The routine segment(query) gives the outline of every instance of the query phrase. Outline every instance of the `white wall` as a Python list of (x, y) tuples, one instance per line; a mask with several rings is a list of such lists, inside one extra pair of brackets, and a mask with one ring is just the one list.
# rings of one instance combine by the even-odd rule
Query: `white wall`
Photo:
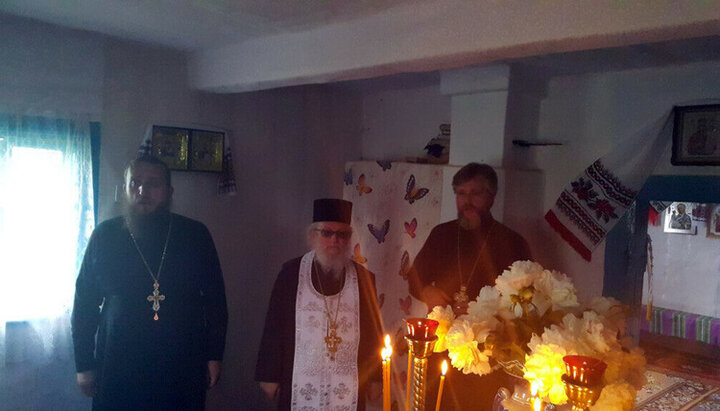
[[(555, 233), (544, 220), (543, 215), (552, 205), (563, 187), (594, 160), (611, 150), (615, 144), (633, 135), (658, 118), (675, 104), (720, 96), (720, 62), (705, 62), (678, 66), (620, 71), (597, 74), (566, 76), (551, 79), (547, 85), (528, 83), (519, 89), (511, 86), (510, 102), (524, 89), (534, 89), (530, 96), (522, 97), (520, 102), (509, 106), (506, 141), (519, 137), (564, 142), (563, 146), (517, 148), (505, 141), (504, 166), (510, 169), (530, 169), (539, 171), (543, 178), (533, 179), (533, 184), (518, 178), (513, 188), (508, 191), (507, 203), (516, 207), (524, 205), (536, 215), (526, 217), (522, 224), (507, 222), (511, 227), (526, 236), (530, 242), (534, 257), (544, 265), (565, 272), (574, 277), (581, 298), (589, 298), (601, 293), (604, 272), (604, 243), (593, 254), (591, 263), (586, 262)], [(366, 159), (402, 157), (417, 150), (425, 141), (418, 136), (418, 121), (432, 120), (426, 127), (449, 115), (449, 99), (432, 85), (425, 84), (419, 87), (380, 92), (368, 92), (363, 94), (363, 146), (362, 157)], [(669, 147), (654, 174), (720, 174), (720, 167), (677, 167), (670, 164)], [(403, 111), (395, 115), (388, 107)]]
[[(208, 395), (208, 410), (262, 409), (268, 406), (254, 379), (255, 362), (271, 287), (283, 262), (305, 252), (306, 227), (311, 220), (312, 199), (342, 195), (343, 164), (349, 160), (357, 160), (360, 149), (360, 127), (361, 103), (352, 90), (327, 86), (312, 86), (239, 95), (211, 95), (188, 88), (185, 58), (178, 52), (100, 37), (86, 33), (60, 29), (19, 19), (6, 20), (3, 16), (0, 26), (0, 109), (59, 113), (92, 113), (102, 124), (100, 171), (99, 215), (100, 221), (119, 215), (122, 203), (115, 202), (115, 188), (122, 184), (122, 171), (127, 161), (134, 157), (147, 125), (164, 122), (212, 125), (230, 130), (238, 192), (233, 198), (216, 196), (217, 175), (208, 173), (173, 172), (174, 211), (203, 221), (213, 235), (225, 277), (230, 318), (223, 379)], [(39, 409), (49, 409), (59, 404), (64, 410), (90, 407), (75, 388), (72, 354), (68, 353), (66, 360), (52, 374), (53, 380), (34, 381), (32, 368), (12, 381), (16, 384), (26, 382), (45, 388), (31, 394), (39, 398), (22, 398), (29, 390), (13, 385), (0, 385), (2, 398), (19, 397), (9, 403), (36, 404)]]
[[(720, 62), (707, 62), (660, 68), (639, 69), (580, 76), (570, 76), (552, 79), (548, 86), (548, 96), (542, 101), (538, 135), (540, 139), (565, 141), (562, 147), (536, 148), (533, 164), (545, 173), (544, 210), (550, 208), (564, 186), (595, 159), (607, 153), (616, 144), (633, 135), (657, 119), (674, 105), (706, 98), (720, 97), (720, 79), (716, 74), (720, 68)], [(555, 262), (558, 269), (573, 276), (581, 294), (587, 296), (598, 294), (602, 290), (604, 251), (604, 243), (593, 254), (591, 264), (583, 260), (543, 224), (550, 245), (548, 259)], [(698, 174), (720, 175), (720, 167), (680, 167), (670, 165), (670, 154), (667, 150), (654, 174)]]
[(69, 112), (98, 115), (102, 108), (103, 69), (103, 38), (98, 36), (89, 36), (85, 33), (56, 27), (51, 25), (36, 23), (29, 24), (25, 19), (0, 15), (0, 97), (0, 109), (11, 110), (20, 114), (61, 113)]
[(408, 157), (423, 157), (425, 153), (424, 148), (428, 141), (440, 134), (439, 124), (450, 123), (450, 96), (440, 94), (439, 76), (432, 82), (403, 86), (396, 83), (394, 88), (392, 81), (387, 80), (379, 87), (369, 80), (367, 88), (361, 88), (362, 96), (362, 159), (377, 160), (381, 159), (396, 160)]
[[(697, 233), (693, 235), (665, 233), (663, 229), (663, 212), (658, 226), (648, 225), (648, 233), (652, 240), (654, 261), (653, 280), (653, 306), (720, 318), (720, 239), (707, 237), (707, 222), (694, 220), (693, 224), (697, 229)], [(643, 303), (648, 301), (647, 273), (644, 278)], [(683, 199), (666, 199), (680, 201)]]

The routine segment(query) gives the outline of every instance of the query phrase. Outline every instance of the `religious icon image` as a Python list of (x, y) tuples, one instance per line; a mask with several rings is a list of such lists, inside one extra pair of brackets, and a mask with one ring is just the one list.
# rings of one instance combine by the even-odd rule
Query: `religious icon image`
[(707, 238), (720, 238), (720, 204), (717, 204), (712, 207), (707, 219)]
[(697, 228), (692, 219), (692, 211), (695, 206), (695, 203), (683, 202), (673, 202), (670, 206), (665, 209), (664, 216), (664, 232), (669, 233), (692, 234), (697, 234)]
[(720, 105), (703, 105), (695, 106), (676, 107), (673, 137), (672, 163), (676, 165), (716, 165), (720, 163)]
[(189, 131), (186, 129), (171, 127), (154, 126), (152, 133), (152, 154), (164, 162), (170, 169), (177, 170), (186, 170), (188, 167), (188, 153)]

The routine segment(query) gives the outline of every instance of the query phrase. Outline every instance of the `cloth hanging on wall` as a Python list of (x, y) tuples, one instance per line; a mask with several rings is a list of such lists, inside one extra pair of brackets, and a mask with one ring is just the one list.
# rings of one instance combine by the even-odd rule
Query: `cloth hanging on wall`
[(545, 215), (546, 220), (585, 260), (590, 261), (593, 250), (604, 240), (607, 234), (627, 211), (647, 179), (655, 168), (659, 159), (670, 143), (673, 129), (672, 112), (668, 112), (642, 131), (594, 162), (564, 188), (554, 205)]
[[(229, 133), (222, 130), (218, 130), (224, 133), (223, 155), (222, 166), (222, 170), (218, 178), (218, 187), (217, 192), (219, 196), (231, 196), (237, 194), (236, 182), (234, 177), (233, 162), (230, 144)], [(148, 125), (145, 134), (142, 139), (136, 156), (139, 157), (152, 154), (152, 133), (153, 125)], [(163, 123), (163, 126), (178, 127), (186, 128), (188, 125), (178, 125)]]
[(353, 259), (375, 273), (378, 298), (385, 333), (390, 334), (393, 342), (393, 397), (404, 409), (405, 389), (405, 380), (407, 376), (407, 344), (403, 338), (405, 333), (404, 319), (410, 317), (425, 317), (426, 305), (414, 299), (408, 293), (407, 271), (434, 226), (440, 224), (443, 180), (443, 172), (457, 172), (457, 167), (421, 164), (397, 163), (382, 161), (347, 162), (345, 169), (343, 199), (353, 202), (352, 226), (353, 230)]

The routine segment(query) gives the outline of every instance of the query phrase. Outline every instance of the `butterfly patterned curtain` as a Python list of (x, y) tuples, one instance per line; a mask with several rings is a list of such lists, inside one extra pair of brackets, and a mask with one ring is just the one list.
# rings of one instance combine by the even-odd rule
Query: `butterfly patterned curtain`
[[(420, 250), (433, 227), (441, 222), (441, 213), (444, 176), (452, 176), (459, 168), (447, 166), (376, 161), (348, 162), (345, 167), (344, 186), (344, 199), (353, 202), (352, 224), (354, 232), (352, 240), (353, 259), (366, 267), (375, 274), (379, 304), (385, 330), (391, 337), (393, 344), (392, 366), (393, 370), (393, 401), (402, 409), (405, 405), (405, 386), (407, 374), (407, 345), (403, 338), (405, 333), (404, 319), (411, 317), (424, 317), (427, 309), (425, 304), (411, 297), (408, 292), (407, 271), (415, 256)], [(454, 196), (444, 200), (449, 201), (454, 209)], [(378, 352), (378, 363), (382, 359)]]

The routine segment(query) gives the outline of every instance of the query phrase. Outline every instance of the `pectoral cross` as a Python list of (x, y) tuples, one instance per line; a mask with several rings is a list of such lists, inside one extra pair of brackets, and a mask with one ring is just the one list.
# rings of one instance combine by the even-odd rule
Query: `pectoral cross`
[(338, 324), (329, 324), (330, 331), (328, 335), (324, 339), (330, 356), (330, 360), (333, 361), (335, 360), (335, 354), (338, 350), (338, 345), (342, 342), (342, 338), (337, 335)]
[(159, 284), (156, 280), (153, 285), (154, 289), (152, 295), (148, 296), (147, 301), (153, 303), (152, 308), (155, 313), (154, 318), (155, 321), (159, 320), (158, 313), (160, 306), (159, 302), (165, 300), (165, 295), (160, 295), (159, 288)]
[(467, 286), (461, 284), (460, 291), (454, 293), (453, 298), (455, 302), (456, 305), (463, 305), (468, 303), (469, 302), (469, 298), (467, 294)]

